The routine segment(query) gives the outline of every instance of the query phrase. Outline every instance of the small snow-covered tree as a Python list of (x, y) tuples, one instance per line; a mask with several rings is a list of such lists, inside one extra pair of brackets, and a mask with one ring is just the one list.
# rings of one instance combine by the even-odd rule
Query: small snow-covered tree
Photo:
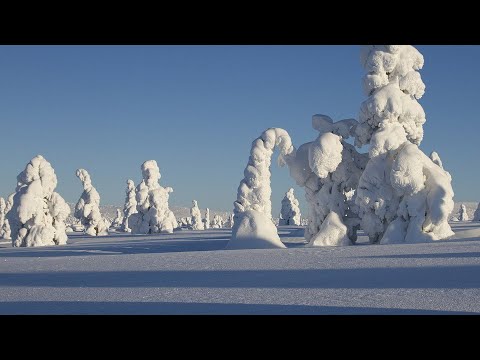
[(290, 188), (282, 201), (282, 205), (279, 222), (279, 225), (296, 225), (296, 226), (300, 225), (300, 221), (301, 215), (299, 207), (299, 201), (295, 198), (294, 193), (294, 189)]
[(100, 212), (100, 196), (96, 189), (93, 187), (89, 173), (84, 169), (77, 169), (76, 175), (82, 183), (84, 190), (75, 207), (74, 216), (79, 219), (84, 228), (85, 233), (91, 236), (99, 236), (108, 235), (108, 228)]
[(214, 214), (213, 222), (211, 227), (214, 228), (218, 229), (219, 228), (223, 228), (224, 224), (223, 223), (223, 219), (220, 215), (216, 214), (215, 216)]
[(192, 230), (204, 230), (204, 225), (202, 221), (201, 213), (196, 200), (193, 200), (192, 203), (193, 205), (190, 211), (191, 216), (192, 220)]
[(473, 221), (480, 221), (480, 203), (479, 203), (476, 210), (475, 210), (474, 214)]
[(140, 234), (159, 233), (173, 233), (173, 231), (178, 225), (177, 221), (173, 213), (168, 207), (169, 194), (174, 190), (170, 187), (163, 188), (159, 183), (161, 177), (160, 170), (155, 160), (148, 160), (143, 163), (141, 167), (143, 179), (136, 189), (137, 213), (133, 214), (129, 217), (129, 226), (132, 230), (132, 233)]
[(263, 132), (252, 144), (249, 160), (244, 171), (244, 177), (241, 181), (237, 193), (237, 199), (234, 203), (234, 222), (232, 230), (232, 237), (227, 245), (227, 249), (266, 248), (285, 248), (278, 235), (276, 227), (272, 220), (271, 207), (271, 195), (270, 168), (271, 160), (275, 146), (280, 150), (279, 163), (284, 164), (284, 157), (294, 150), (290, 137), (285, 130), (278, 128), (272, 128)]
[(129, 225), (129, 219), (131, 215), (137, 213), (137, 206), (135, 186), (133, 180), (127, 180), (127, 184), (126, 197), (125, 203), (123, 211), (123, 220), (121, 228), (123, 232), (131, 232)]
[(8, 223), (11, 229), (12, 246), (17, 247), (29, 247), (38, 246), (61, 245), (67, 243), (67, 236), (65, 230), (65, 221), (70, 212), (70, 209), (62, 197), (54, 191), (57, 185), (57, 179), (54, 170), (49, 162), (40, 155), (37, 155), (28, 163), (25, 169), (17, 177), (17, 184), (16, 191), (12, 198), (12, 206), (10, 210), (7, 214)]
[(116, 209), (116, 216), (113, 220), (111, 224), (111, 227), (115, 227), (116, 228), (121, 226), (123, 222), (123, 217), (122, 212), (120, 209)]
[(5, 216), (7, 212), (6, 209), (6, 203), (3, 197), (0, 197), (0, 238), (4, 238), (5, 232), (4, 228), (5, 224)]
[(10, 194), (5, 202), (5, 207), (4, 212), (5, 216), (4, 217), (4, 221), (3, 225), (0, 229), (0, 236), (4, 239), (11, 240), (11, 230), (9, 222), (7, 215), (8, 213), (11, 209), (13, 205), (13, 198), (15, 194), (16, 193), (11, 193), (13, 194)]
[(209, 208), (206, 208), (205, 217), (203, 220), (204, 224), (204, 229), (209, 229), (210, 227), (210, 212)]
[(469, 218), (466, 207), (464, 204), (461, 204), (458, 217), (459, 221), (465, 222), (470, 220), (469, 219)]
[(368, 164), (360, 179), (356, 194), (356, 202), (362, 222), (362, 227), (372, 243), (409, 243), (446, 239), (454, 234), (448, 223), (448, 218), (453, 209), (453, 192), (450, 174), (443, 169), (438, 154), (433, 155), (433, 160), (425, 155), (418, 147), (423, 137), (423, 125), (426, 121), (424, 110), (417, 100), (424, 96), (425, 86), (418, 71), (423, 67), (424, 59), (418, 50), (409, 45), (372, 45), (362, 47), (361, 61), (367, 73), (364, 79), (364, 88), (368, 98), (361, 106), (355, 141), (356, 146), (370, 145)]

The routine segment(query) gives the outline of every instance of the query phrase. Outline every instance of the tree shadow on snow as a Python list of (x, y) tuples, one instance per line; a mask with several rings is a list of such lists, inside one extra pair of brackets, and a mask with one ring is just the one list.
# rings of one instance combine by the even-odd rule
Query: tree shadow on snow
[(160, 302), (79, 302), (45, 301), (47, 302), (0, 302), (0, 314), (85, 314), (108, 314), (112, 315), (135, 314), (175, 314), (179, 315), (194, 314), (232, 314), (236, 315), (249, 314), (307, 315), (305, 314), (332, 315), (433, 315), (456, 314), (469, 314), (464, 312), (390, 308), (347, 307), (325, 306), (291, 305), (263, 304), (250, 304), (198, 303)]
[(159, 270), (143, 271), (82, 271), (18, 273), (6, 273), (0, 274), (0, 287), (48, 287), (119, 288), (123, 287), (132, 288), (138, 287), (161, 288), (270, 288), (327, 289), (473, 289), (480, 288), (480, 265), (462, 266), (398, 267), (345, 269), (261, 270), (194, 270), (172, 271)]
[(480, 258), (480, 252), (465, 252), (461, 253), (442, 253), (410, 254), (404, 254), (384, 255), (380, 255), (362, 256), (362, 258), (374, 258), (397, 259), (434, 259), (439, 258), (443, 259), (454, 258)]

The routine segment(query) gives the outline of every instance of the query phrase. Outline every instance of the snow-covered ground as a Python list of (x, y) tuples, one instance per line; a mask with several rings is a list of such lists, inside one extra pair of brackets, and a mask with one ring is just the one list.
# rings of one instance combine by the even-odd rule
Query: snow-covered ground
[(107, 237), (88, 237), (78, 234), (69, 234), (68, 244), (64, 246), (29, 248), (12, 248), (9, 242), (0, 242), (0, 314), (421, 314), (480, 313), (480, 223), (452, 223), (456, 236), (451, 240), (425, 244), (391, 245), (366, 245), (366, 237), (361, 237), (357, 246), (304, 248), (303, 227), (280, 227), (279, 234), (288, 249), (254, 250), (223, 250), (231, 234), (230, 230), (214, 229), (203, 231), (178, 231), (170, 235), (137, 235), (114, 234)]

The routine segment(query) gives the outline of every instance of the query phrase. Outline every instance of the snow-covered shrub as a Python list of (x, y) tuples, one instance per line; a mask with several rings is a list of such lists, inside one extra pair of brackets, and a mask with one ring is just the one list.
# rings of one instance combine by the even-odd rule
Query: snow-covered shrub
[(301, 215), (299, 207), (299, 201), (295, 198), (294, 193), (294, 189), (290, 188), (286, 194), (284, 198), (281, 203), (282, 205), (279, 222), (279, 225), (296, 225), (296, 226), (300, 225), (300, 221)]
[(271, 157), (276, 146), (280, 151), (279, 163), (284, 164), (283, 158), (292, 152), (293, 148), (290, 137), (285, 130), (278, 128), (271, 128), (262, 133), (252, 144), (249, 160), (244, 172), (244, 179), (242, 179), (238, 188), (237, 199), (234, 203), (234, 222), (232, 230), (232, 236), (226, 249), (267, 248), (285, 248), (278, 235), (277, 230), (272, 220), (271, 207), (271, 194), (270, 171)]
[(234, 222), (234, 214), (230, 214), (226, 221), (223, 222), (223, 227), (226, 228), (233, 228)]
[(433, 160), (425, 155), (418, 147), (423, 137), (423, 125), (426, 121), (424, 110), (417, 100), (424, 94), (425, 86), (418, 71), (423, 67), (424, 58), (414, 47), (407, 45), (373, 45), (362, 47), (361, 61), (367, 72), (364, 78), (364, 87), (368, 98), (361, 106), (355, 141), (356, 146), (370, 145), (368, 164), (360, 179), (356, 194), (356, 203), (359, 207), (362, 227), (372, 243), (387, 243), (420, 242), (444, 239), (454, 235), (447, 220), (454, 206), (450, 174), (443, 169), (438, 154), (433, 155)]
[(463, 204), (461, 204), (458, 217), (459, 221), (465, 222), (470, 220), (468, 215), (466, 206)]
[(202, 221), (202, 218), (201, 213), (196, 200), (193, 200), (192, 203), (193, 205), (190, 211), (192, 222), (192, 227), (191, 225), (192, 230), (204, 230), (204, 225)]
[(139, 234), (160, 233), (173, 233), (173, 231), (178, 225), (177, 221), (173, 213), (168, 207), (169, 194), (174, 190), (170, 187), (163, 188), (159, 183), (161, 177), (159, 168), (155, 160), (148, 160), (143, 163), (141, 167), (143, 179), (136, 189), (137, 213), (133, 214), (129, 217), (129, 226), (133, 233)]
[(108, 235), (108, 228), (100, 212), (99, 205), (100, 207), (100, 196), (96, 189), (93, 187), (89, 173), (84, 169), (77, 169), (76, 175), (82, 183), (84, 190), (75, 207), (74, 216), (79, 219), (85, 230), (85, 233), (91, 236), (99, 236)]
[(212, 226), (210, 227), (218, 229), (219, 228), (223, 228), (224, 224), (222, 223), (224, 223), (223, 219), (220, 215), (216, 214), (213, 219)]
[(206, 208), (205, 214), (205, 218), (203, 219), (204, 225), (204, 229), (209, 229), (210, 227), (210, 212), (209, 208)]
[(65, 221), (70, 212), (70, 209), (62, 197), (54, 191), (57, 185), (57, 179), (54, 170), (49, 162), (40, 155), (37, 155), (28, 163), (25, 169), (17, 177), (17, 184), (16, 191), (13, 196), (11, 208), (7, 215), (8, 223), (11, 230), (12, 245), (15, 247), (27, 247), (38, 246), (61, 245), (67, 243), (67, 238), (65, 226)]
[(126, 198), (124, 207), (123, 212), (123, 219), (121, 229), (125, 232), (131, 232), (131, 229), (129, 227), (129, 219), (131, 215), (137, 213), (137, 206), (135, 186), (133, 180), (127, 180)]

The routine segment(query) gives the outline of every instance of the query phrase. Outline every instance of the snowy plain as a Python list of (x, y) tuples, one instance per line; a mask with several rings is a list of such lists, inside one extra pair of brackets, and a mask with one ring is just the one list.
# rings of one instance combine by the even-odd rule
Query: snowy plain
[(421, 244), (387, 245), (368, 245), (366, 237), (361, 236), (356, 246), (304, 248), (303, 227), (279, 226), (279, 236), (288, 249), (248, 250), (224, 250), (232, 231), (225, 229), (213, 229), (205, 231), (177, 231), (169, 235), (127, 235), (123, 233), (113, 233), (108, 236), (91, 237), (78, 233), (69, 233), (68, 245), (31, 248), (12, 248), (9, 241), (0, 242), (0, 314), (463, 314), (480, 313), (480, 222), (453, 222), (452, 228), (456, 235), (450, 240)]

